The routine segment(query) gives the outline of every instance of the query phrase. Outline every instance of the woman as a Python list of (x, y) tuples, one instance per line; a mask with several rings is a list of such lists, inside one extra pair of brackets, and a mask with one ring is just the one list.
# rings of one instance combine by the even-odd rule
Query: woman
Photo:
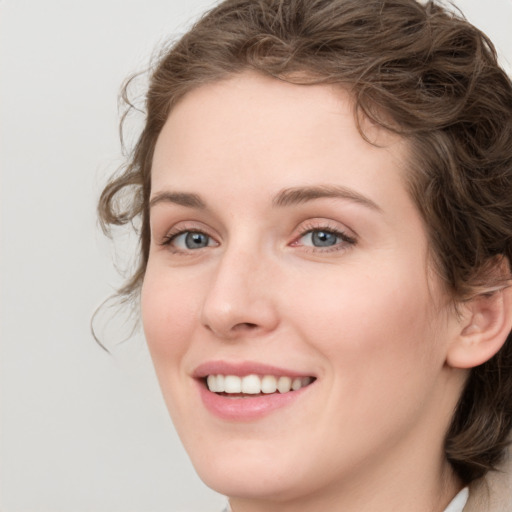
[(120, 294), (140, 297), (144, 329), (162, 391), (177, 430), (202, 480), (229, 498), (232, 511), (425, 511), (512, 510), (509, 474), (495, 471), (504, 460), (512, 419), (512, 298), (509, 285), (512, 245), (512, 83), (497, 64), (492, 42), (465, 20), (432, 2), (422, 5), (413, 0), (227, 0), (207, 14), (159, 59), (150, 79), (145, 127), (125, 170), (103, 190), (99, 212), (105, 228), (141, 217), (140, 266)]

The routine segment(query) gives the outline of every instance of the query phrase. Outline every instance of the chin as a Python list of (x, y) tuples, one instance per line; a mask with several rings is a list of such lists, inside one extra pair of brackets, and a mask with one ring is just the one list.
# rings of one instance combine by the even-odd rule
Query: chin
[(182, 439), (198, 475), (205, 484), (217, 492), (230, 497), (279, 502), (292, 501), (314, 493), (340, 476), (340, 471), (333, 469), (332, 461), (324, 460), (320, 457), (312, 457), (311, 453), (318, 453), (319, 445), (304, 432), (293, 432), (293, 428), (274, 438), (262, 427), (263, 435), (259, 437), (229, 435), (222, 438), (211, 437), (183, 436)]
[[(271, 460), (266, 459), (252, 460), (227, 460), (223, 458), (213, 459), (211, 463), (207, 463), (203, 460), (193, 462), (198, 475), (207, 486), (220, 493), (232, 497), (277, 501), (286, 501), (297, 497), (308, 490), (299, 466), (283, 468), (282, 458), (278, 455)], [(281, 463), (276, 467), (276, 461)]]

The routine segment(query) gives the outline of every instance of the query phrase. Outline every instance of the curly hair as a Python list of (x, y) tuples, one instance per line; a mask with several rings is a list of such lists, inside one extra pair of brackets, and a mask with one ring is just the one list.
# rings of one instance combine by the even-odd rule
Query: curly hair
[[(427, 226), (435, 267), (454, 299), (460, 301), (507, 286), (510, 276), (497, 275), (493, 270), (497, 257), (512, 262), (512, 83), (497, 61), (496, 51), (488, 37), (455, 12), (432, 0), (424, 4), (409, 0), (226, 0), (203, 16), (181, 39), (164, 49), (151, 74), (145, 109), (145, 125), (124, 168), (106, 185), (99, 202), (99, 217), (106, 233), (111, 225), (129, 224), (140, 217), (140, 256), (137, 269), (119, 292), (122, 297), (137, 297), (143, 280), (148, 259), (150, 237), (148, 204), (151, 186), (151, 164), (156, 141), (174, 105), (192, 89), (250, 70), (294, 83), (336, 84), (350, 91), (356, 103), (356, 121), (362, 116), (406, 138), (412, 147), (408, 188)], [(465, 483), (481, 477), (501, 460), (512, 425), (512, 341), (510, 335), (500, 352), (489, 361), (471, 370), (445, 440), (445, 456)]]

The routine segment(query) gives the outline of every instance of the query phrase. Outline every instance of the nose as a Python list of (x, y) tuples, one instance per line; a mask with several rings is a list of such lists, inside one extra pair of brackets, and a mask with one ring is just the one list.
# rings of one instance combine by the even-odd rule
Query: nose
[(201, 316), (201, 323), (217, 337), (227, 339), (234, 339), (250, 336), (262, 336), (274, 330), (279, 322), (277, 307), (277, 293), (275, 280), (270, 265), (258, 254), (249, 250), (239, 250), (233, 248), (228, 250), (220, 257), (212, 275), (202, 307)]

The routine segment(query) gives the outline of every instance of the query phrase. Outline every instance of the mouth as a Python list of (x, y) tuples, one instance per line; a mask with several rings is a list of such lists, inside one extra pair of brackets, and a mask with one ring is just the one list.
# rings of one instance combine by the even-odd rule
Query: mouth
[(204, 379), (204, 383), (209, 391), (218, 395), (230, 398), (254, 398), (260, 396), (291, 393), (297, 391), (310, 385), (316, 379), (313, 377), (300, 377), (250, 374), (243, 376), (224, 374), (209, 374)]
[(240, 362), (210, 361), (199, 366), (193, 373), (202, 402), (208, 411), (215, 416), (224, 420), (239, 422), (255, 421), (266, 416), (274, 411), (290, 407), (298, 401), (302, 404), (305, 396), (311, 395), (310, 389), (317, 379), (315, 375), (255, 362)]

